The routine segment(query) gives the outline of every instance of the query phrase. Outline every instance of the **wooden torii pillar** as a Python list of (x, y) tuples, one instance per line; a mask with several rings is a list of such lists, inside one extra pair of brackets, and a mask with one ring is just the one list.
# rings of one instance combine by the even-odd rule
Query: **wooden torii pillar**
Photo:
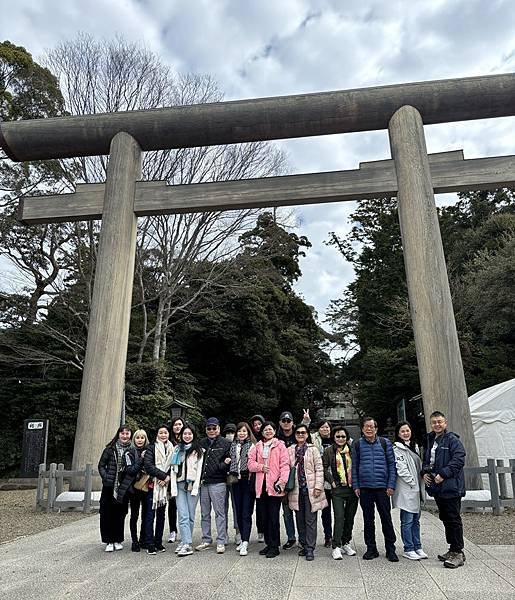
[[(514, 115), (515, 74), (508, 74), (363, 89), (119, 113), (0, 123), (0, 145), (12, 160), (35, 160), (111, 153), (105, 189), (89, 188), (73, 198), (85, 197), (87, 209), (68, 197), (68, 205), (59, 211), (40, 212), (31, 222), (40, 222), (103, 217), (74, 454), (74, 469), (95, 461), (118, 423), (123, 388), (134, 261), (136, 217), (140, 215), (335, 201), (398, 194), (408, 284), (425, 414), (437, 408), (449, 415), (450, 426), (461, 433), (471, 465), (478, 464), (441, 240), (437, 223), (433, 192), (480, 188), (513, 184), (513, 158), (461, 162), (480, 168), (458, 175), (450, 159), (438, 185), (437, 172), (443, 163), (428, 160), (421, 123), (427, 124)], [(158, 184), (149, 195), (151, 183), (137, 183), (141, 151), (320, 135), (388, 128), (394, 161), (379, 161), (366, 173), (366, 165), (358, 171), (318, 174), (170, 188)], [(37, 215), (38, 208), (26, 198), (21, 219), (31, 223), (30, 212)], [(164, 196), (175, 197), (174, 211), (162, 206)], [(422, 236), (422, 248), (417, 248), (417, 236)], [(491, 160), (501, 161), (489, 170)], [(142, 189), (150, 205), (142, 208), (145, 200)]]

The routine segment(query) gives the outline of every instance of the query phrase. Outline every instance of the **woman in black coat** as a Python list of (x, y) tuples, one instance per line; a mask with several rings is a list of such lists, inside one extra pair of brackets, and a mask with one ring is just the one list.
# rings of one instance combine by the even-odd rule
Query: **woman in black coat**
[(118, 429), (116, 434), (103, 451), (98, 466), (98, 470), (103, 483), (100, 501), (100, 529), (102, 541), (106, 544), (105, 551), (110, 552), (123, 549), (124, 529), (124, 523), (128, 510), (128, 501), (124, 501), (123, 488), (119, 494), (126, 472), (127, 462), (126, 455), (130, 449), (131, 429), (126, 425), (122, 425)]

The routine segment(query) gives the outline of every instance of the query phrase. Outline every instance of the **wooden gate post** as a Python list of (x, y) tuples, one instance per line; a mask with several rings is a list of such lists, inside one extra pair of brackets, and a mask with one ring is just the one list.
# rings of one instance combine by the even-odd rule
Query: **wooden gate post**
[[(421, 115), (413, 106), (403, 106), (395, 112), (388, 125), (391, 151), (395, 166), (398, 186), (398, 209), (410, 306), (426, 423), (429, 427), (429, 415), (436, 410), (443, 411), (449, 422), (449, 428), (459, 434), (467, 452), (467, 465), (479, 466), (457, 333), (436, 207)], [(469, 479), (468, 484), (478, 488), (482, 487), (480, 477), (476, 475)]]
[[(96, 464), (104, 447), (119, 426), (125, 375), (136, 243), (137, 218), (134, 213), (135, 184), (141, 175), (141, 150), (135, 139), (127, 133), (121, 132), (114, 136), (111, 142), (102, 220), (89, 324), (87, 344), (73, 457), (73, 470), (84, 470), (87, 463)], [(72, 489), (83, 489), (83, 480), (72, 480)]]

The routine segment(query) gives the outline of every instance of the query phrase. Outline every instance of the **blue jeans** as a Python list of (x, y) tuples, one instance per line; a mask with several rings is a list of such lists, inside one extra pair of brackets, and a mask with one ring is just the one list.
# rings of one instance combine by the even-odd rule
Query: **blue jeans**
[(286, 531), (287, 535), (287, 540), (291, 540), (295, 541), (296, 539), (294, 519), (294, 514), (288, 503), (288, 497), (287, 495), (282, 499), (283, 514), (283, 518)]
[(403, 543), (405, 552), (413, 551), (421, 549), (420, 532), (420, 513), (411, 513), (402, 509), (400, 510), (401, 532), (401, 536)]
[(181, 543), (191, 545), (192, 543), (192, 536), (194, 525), (196, 508), (199, 497), (198, 495), (193, 496), (190, 491), (186, 491), (184, 488), (184, 482), (178, 482), (178, 495), (176, 499), (178, 522), (181, 539)]

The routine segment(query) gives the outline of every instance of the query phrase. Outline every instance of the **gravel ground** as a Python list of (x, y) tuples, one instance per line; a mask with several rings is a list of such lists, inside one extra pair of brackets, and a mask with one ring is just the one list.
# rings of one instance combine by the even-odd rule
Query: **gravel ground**
[(36, 490), (0, 491), (0, 544), (17, 538), (60, 526), (90, 516), (79, 512), (46, 513), (36, 510), (35, 505)]
[[(63, 525), (90, 516), (77, 512), (48, 513), (37, 511), (35, 507), (35, 490), (18, 490), (14, 491), (0, 491), (0, 544), (14, 539)], [(504, 514), (496, 517), (489, 513), (466, 513), (462, 514), (465, 536), (471, 541), (479, 545), (515, 545), (515, 508), (506, 508)]]

